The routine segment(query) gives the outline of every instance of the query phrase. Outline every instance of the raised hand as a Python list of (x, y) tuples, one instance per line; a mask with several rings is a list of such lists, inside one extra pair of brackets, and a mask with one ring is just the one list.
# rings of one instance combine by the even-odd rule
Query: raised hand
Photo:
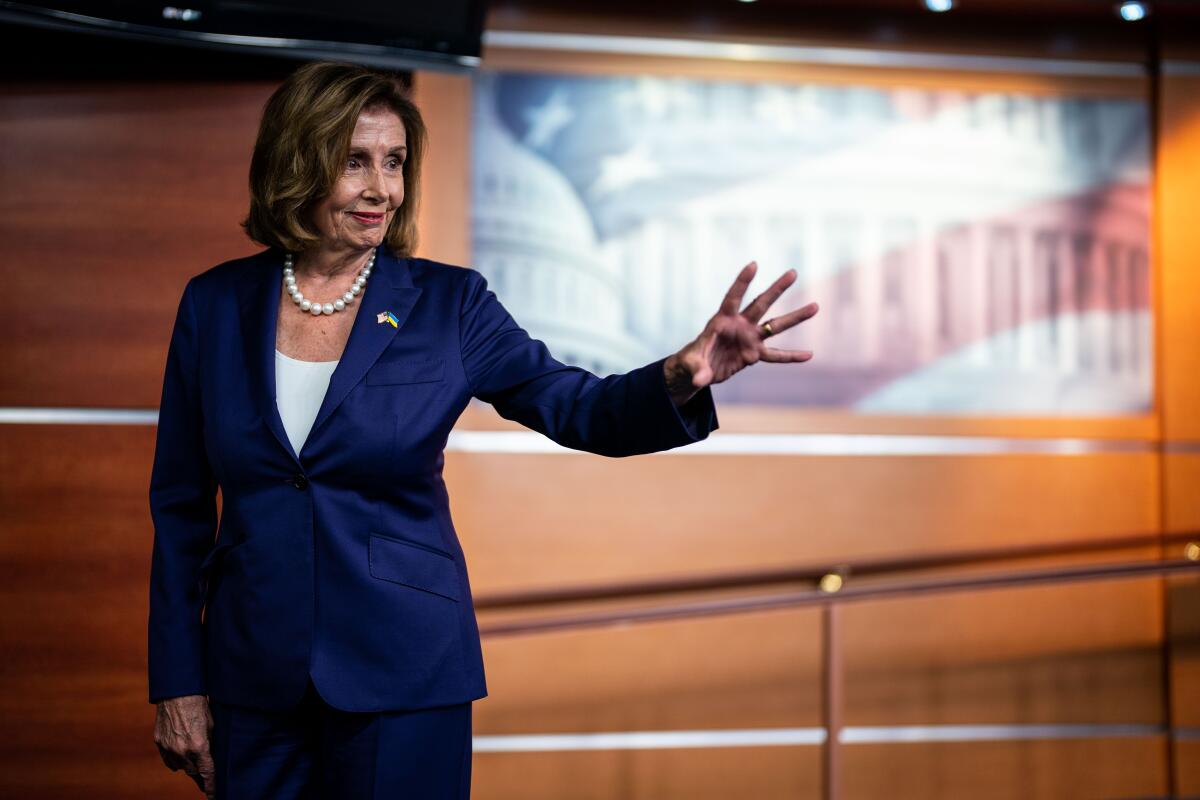
[(743, 268), (726, 294), (718, 311), (708, 322), (698, 337), (665, 361), (664, 368), (668, 389), (676, 405), (681, 405), (697, 392), (707, 386), (725, 381), (743, 368), (760, 361), (775, 363), (800, 363), (812, 358), (812, 351), (778, 349), (767, 346), (766, 339), (814, 316), (819, 308), (815, 302), (760, 323), (769, 307), (796, 281), (796, 270), (788, 270), (744, 309), (739, 312), (743, 298), (757, 270), (757, 262), (751, 262)]

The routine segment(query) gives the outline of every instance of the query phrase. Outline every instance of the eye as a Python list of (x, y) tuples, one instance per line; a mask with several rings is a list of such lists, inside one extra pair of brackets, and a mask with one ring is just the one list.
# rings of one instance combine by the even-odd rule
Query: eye
[(346, 165), (347, 169), (353, 169), (358, 167), (359, 163), (357, 159), (352, 157), (347, 160)]
[(394, 169), (398, 169), (402, 168), (405, 163), (403, 159), (397, 158), (391, 158), (388, 162), (390, 168)]

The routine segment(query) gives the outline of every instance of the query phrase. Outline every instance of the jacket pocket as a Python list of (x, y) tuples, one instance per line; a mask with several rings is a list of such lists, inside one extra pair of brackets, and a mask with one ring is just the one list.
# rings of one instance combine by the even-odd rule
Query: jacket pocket
[(368, 385), (378, 385), (435, 382), (442, 381), (444, 373), (444, 359), (429, 359), (431, 360), (382, 363), (376, 364), (368, 371), (366, 381)]
[(372, 533), (369, 537), (368, 554), (370, 574), (375, 578), (407, 586), (442, 596), (457, 602), (460, 594), (459, 578), (454, 560), (448, 555), (421, 545)]

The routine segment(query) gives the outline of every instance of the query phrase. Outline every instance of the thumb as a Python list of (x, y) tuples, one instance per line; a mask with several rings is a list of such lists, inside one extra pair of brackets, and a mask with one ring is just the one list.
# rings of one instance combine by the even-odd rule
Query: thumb
[(696, 364), (691, 376), (691, 384), (694, 389), (699, 390), (704, 388), (713, 382), (715, 375), (707, 359), (705, 359)]
[(692, 384), (694, 388), (701, 389), (709, 385), (714, 380), (714, 374), (711, 365), (711, 359), (717, 336), (716, 331), (705, 331), (698, 342), (699, 346), (696, 351), (697, 357), (688, 361), (693, 368), (692, 377)]

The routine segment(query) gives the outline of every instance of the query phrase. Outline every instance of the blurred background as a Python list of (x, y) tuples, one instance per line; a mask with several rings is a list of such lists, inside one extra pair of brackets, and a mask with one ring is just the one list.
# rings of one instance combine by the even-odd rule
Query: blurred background
[(790, 267), (801, 276), (778, 308), (819, 301), (821, 314), (780, 339), (817, 355), (802, 367), (759, 366), (716, 388), (721, 429), (702, 445), (620, 461), (564, 450), (474, 402), (447, 444), (445, 473), (481, 619), (490, 697), (475, 704), (474, 796), (481, 798), (1200, 798), (1200, 187), (1200, 3), (1087, 0), (783, 0), (634, 3), (464, 2), (436, 11), (417, 3), (207, 3), (186, 7), (82, 0), (41, 6), (0, 1), (0, 271), (10, 299), (0, 324), (0, 798), (189, 798), (197, 789), (158, 760), (146, 692), (145, 627), (152, 532), (146, 499), (164, 362), (175, 309), (187, 277), (260, 248), (242, 235), (249, 158), (263, 101), (303, 58), (351, 59), (402, 70), (429, 125), (418, 255), (480, 269), (512, 314), (560, 358), (606, 375), (668, 355), (695, 336), (744, 262), (759, 261), (758, 287)]

